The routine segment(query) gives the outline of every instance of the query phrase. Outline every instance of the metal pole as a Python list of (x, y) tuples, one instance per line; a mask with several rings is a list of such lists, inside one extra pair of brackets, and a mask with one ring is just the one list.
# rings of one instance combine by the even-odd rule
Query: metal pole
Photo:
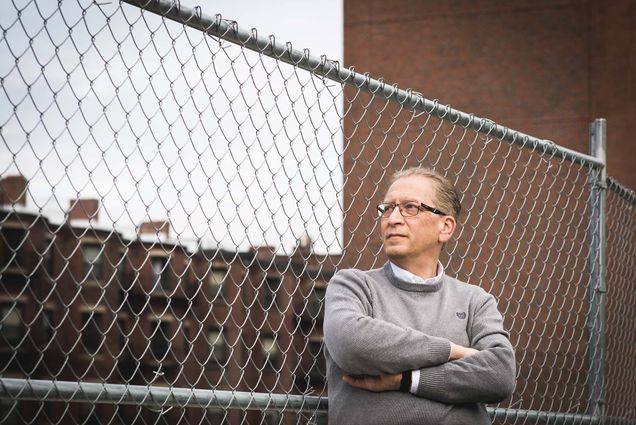
[(404, 90), (383, 81), (370, 78), (367, 74), (360, 74), (341, 66), (338, 62), (322, 57), (311, 56), (308, 51), (293, 49), (290, 43), (278, 43), (273, 36), (266, 37), (259, 35), (255, 29), (249, 31), (237, 26), (236, 22), (222, 19), (220, 15), (212, 17), (202, 13), (199, 6), (190, 8), (173, 0), (122, 0), (124, 2), (203, 32), (297, 67), (340, 84), (345, 84), (374, 95), (378, 95), (387, 100), (393, 100), (407, 108), (426, 112), (439, 118), (497, 139), (552, 156), (594, 168), (604, 166), (596, 158), (560, 146), (551, 141), (536, 138), (497, 124), (488, 119), (477, 117), (441, 104), (436, 100), (430, 100), (411, 90)]
[[(589, 201), (590, 216), (589, 237), (589, 264), (590, 274), (588, 291), (589, 305), (589, 313), (587, 317), (588, 338), (588, 397), (587, 414), (603, 419), (605, 398), (604, 389), (605, 310), (605, 297), (606, 291), (605, 280), (606, 260), (605, 256), (606, 208), (606, 167), (595, 170), (590, 170), (589, 179), (590, 194)], [(604, 164), (606, 163), (606, 119), (596, 119), (590, 126), (590, 154)]]

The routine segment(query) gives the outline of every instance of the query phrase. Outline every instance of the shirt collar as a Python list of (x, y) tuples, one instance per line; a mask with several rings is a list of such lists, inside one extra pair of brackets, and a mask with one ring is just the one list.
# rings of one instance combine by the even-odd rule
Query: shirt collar
[(399, 267), (390, 261), (389, 263), (396, 278), (408, 282), (414, 283), (431, 285), (432, 284), (437, 284), (443, 278), (444, 270), (442, 263), (438, 261), (437, 270), (437, 275), (433, 277), (425, 279), (418, 276), (406, 270)]

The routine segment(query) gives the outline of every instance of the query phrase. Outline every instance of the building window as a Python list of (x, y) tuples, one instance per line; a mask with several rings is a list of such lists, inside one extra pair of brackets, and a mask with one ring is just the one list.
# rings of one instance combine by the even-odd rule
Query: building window
[(44, 340), (43, 342), (45, 346), (51, 342), (53, 338), (54, 334), (53, 317), (53, 311), (50, 309), (43, 309), (42, 312), (41, 322), (42, 328), (42, 333)]
[(312, 417), (308, 425), (328, 425), (328, 416), (326, 412), (315, 412), (315, 413)]
[(150, 258), (152, 273), (153, 291), (163, 291), (167, 289), (168, 279), (167, 273), (168, 267), (168, 257), (152, 257)]
[(127, 319), (123, 318), (118, 318), (117, 321), (118, 326), (119, 346), (122, 351), (128, 345), (129, 337), (129, 323)]
[(321, 340), (311, 340), (308, 347), (310, 356), (309, 362), (310, 362), (309, 378), (311, 386), (320, 386), (324, 385), (326, 378), (326, 363), (323, 349), (325, 348)]
[(209, 298), (212, 302), (217, 303), (226, 303), (226, 285), (225, 280), (227, 273), (227, 269), (219, 268), (212, 268), (208, 276), (209, 292)]
[(271, 277), (267, 276), (264, 283), (262, 286), (263, 294), (262, 302), (263, 300), (263, 307), (266, 311), (272, 308), (276, 308), (280, 311), (281, 303), (281, 281), (280, 277)]
[(184, 356), (186, 359), (189, 354), (192, 347), (192, 342), (190, 338), (191, 336), (191, 330), (190, 326), (183, 326), (183, 344)]
[[(135, 421), (135, 423), (138, 423), (150, 425), (173, 425), (174, 423), (169, 419), (169, 415), (163, 413), (154, 409), (145, 409), (141, 422)], [(99, 425), (104, 425), (103, 423)], [(181, 423), (181, 421), (178, 422)]]
[(25, 229), (7, 228), (2, 228), (0, 236), (3, 248), (3, 254), (0, 260), (0, 268), (11, 267), (19, 267), (21, 264), (21, 247), (26, 235)]
[(80, 409), (82, 420), (82, 425), (103, 425), (99, 418), (98, 410), (98, 406), (96, 404), (88, 403), (80, 403)]
[(207, 339), (210, 351), (210, 355), (207, 362), (208, 368), (212, 368), (222, 366), (227, 359), (227, 345), (223, 334), (223, 330), (218, 328), (210, 328), (207, 333)]
[(101, 346), (104, 336), (100, 329), (99, 324), (101, 320), (102, 313), (90, 312), (82, 313), (82, 320), (81, 339), (85, 349), (89, 355), (93, 355), (97, 353)]
[(208, 408), (206, 415), (207, 423), (210, 425), (225, 425), (228, 423), (226, 417), (225, 411), (223, 409), (214, 407), (216, 408)]
[(309, 296), (307, 308), (311, 319), (318, 319), (320, 320), (324, 318), (324, 300), (326, 292), (326, 288), (321, 286), (315, 286), (311, 292)]
[(83, 272), (85, 281), (101, 281), (102, 273), (102, 265), (101, 246), (97, 245), (82, 244), (81, 248), (83, 257)]
[(23, 324), (21, 316), (21, 312), (19, 306), (14, 304), (10, 306), (3, 306), (0, 311), (2, 321), (0, 331), (4, 340), (12, 347), (16, 347), (20, 342), (23, 335)]
[(281, 423), (282, 417), (281, 413), (277, 411), (267, 411), (263, 413), (263, 419), (262, 424), (265, 425), (278, 425)]
[(18, 411), (17, 401), (10, 400), (4, 399), (0, 399), (0, 420), (3, 425), (16, 425), (24, 423)]
[(154, 322), (153, 328), (153, 332), (151, 336), (151, 350), (154, 357), (157, 361), (163, 360), (169, 350), (170, 346), (169, 331), (170, 327), (168, 322), (159, 320)]
[(118, 284), (118, 286), (124, 290), (128, 290), (128, 285), (124, 283), (125, 268), (125, 264), (126, 260), (124, 252), (121, 252), (117, 258), (116, 263), (112, 265), (113, 269), (113, 273)]
[(54, 247), (52, 236), (46, 239), (46, 246), (44, 251), (42, 254), (42, 268), (44, 272), (48, 279), (53, 280), (55, 276), (54, 263), (54, 257), (53, 253)]
[(281, 351), (276, 339), (276, 335), (269, 335), (261, 338), (262, 353), (264, 358), (265, 367), (270, 369), (277, 370), (280, 368), (281, 362)]

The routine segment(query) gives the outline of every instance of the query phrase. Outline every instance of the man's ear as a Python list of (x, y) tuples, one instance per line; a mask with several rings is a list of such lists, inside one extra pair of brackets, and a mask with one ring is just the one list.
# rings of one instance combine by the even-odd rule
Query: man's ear
[(444, 243), (448, 242), (451, 238), (455, 230), (456, 226), (456, 221), (454, 217), (450, 216), (443, 216), (442, 223), (438, 238), (440, 243)]

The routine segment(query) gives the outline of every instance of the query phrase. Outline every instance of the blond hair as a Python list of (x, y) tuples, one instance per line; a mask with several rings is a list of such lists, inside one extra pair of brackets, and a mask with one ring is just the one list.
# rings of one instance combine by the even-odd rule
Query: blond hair
[(459, 196), (453, 184), (448, 179), (431, 168), (425, 167), (412, 167), (394, 173), (390, 182), (390, 185), (399, 179), (410, 176), (421, 176), (429, 179), (434, 182), (436, 208), (442, 211), (446, 214), (451, 215), (457, 220), (461, 212), (461, 205)]

